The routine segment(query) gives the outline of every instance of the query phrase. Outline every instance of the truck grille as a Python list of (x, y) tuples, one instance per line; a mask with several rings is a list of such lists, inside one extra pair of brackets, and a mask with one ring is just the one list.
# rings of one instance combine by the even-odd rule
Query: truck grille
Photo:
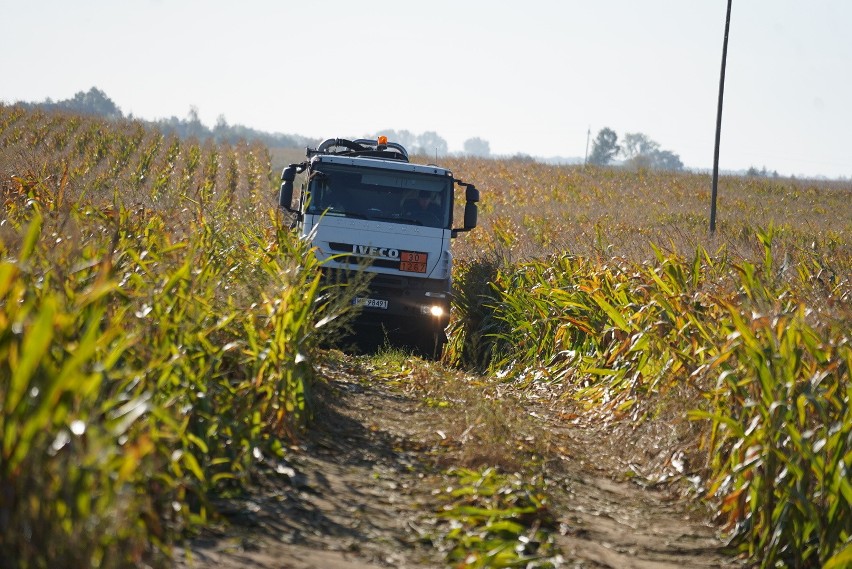
[(336, 255), (334, 260), (338, 262), (356, 266), (364, 264), (377, 267), (393, 269), (400, 269), (400, 263), (398, 259), (386, 259), (352, 254), (352, 245), (344, 243), (333, 242), (329, 242), (329, 247)]

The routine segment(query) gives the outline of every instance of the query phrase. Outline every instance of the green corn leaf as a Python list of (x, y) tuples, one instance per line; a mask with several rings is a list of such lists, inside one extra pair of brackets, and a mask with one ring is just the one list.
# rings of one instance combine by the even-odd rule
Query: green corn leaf
[(169, 277), (165, 282), (162, 288), (161, 294), (165, 296), (172, 292), (175, 287), (183, 280), (189, 280), (191, 272), (191, 258), (188, 258), (186, 262), (177, 270), (169, 276)]
[(17, 365), (12, 371), (12, 376), (8, 394), (4, 403), (4, 412), (11, 415), (20, 403), (27, 390), (33, 375), (48, 350), (54, 335), (54, 318), (57, 311), (56, 301), (52, 296), (48, 296), (44, 301), (33, 325), (26, 333)]
[(20, 271), (16, 265), (3, 262), (5, 263), (0, 263), (0, 299), (5, 298), (11, 289), (13, 284), (19, 276)]
[(848, 569), (852, 564), (852, 541), (848, 541), (842, 548), (842, 549), (835, 554), (823, 564), (822, 569)]
[(691, 420), (709, 420), (718, 423), (727, 425), (729, 427), (729, 431), (736, 437), (741, 438), (745, 436), (744, 430), (742, 425), (738, 420), (720, 413), (712, 413), (701, 410), (692, 410), (687, 413), (688, 418)]
[(208, 445), (201, 439), (197, 436), (192, 433), (186, 433), (186, 438), (190, 441), (201, 450), (201, 452), (206, 454), (209, 452)]
[(182, 461), (186, 467), (190, 470), (199, 482), (204, 483), (206, 478), (197, 460), (193, 454), (189, 452), (184, 452), (181, 457)]
[(607, 314), (616, 327), (625, 332), (630, 332), (632, 328), (624, 317), (608, 302), (600, 294), (592, 295), (592, 300)]
[(513, 535), (521, 535), (528, 529), (521, 524), (508, 520), (498, 520), (485, 525), (484, 530), (495, 533), (507, 533)]
[(27, 261), (32, 256), (41, 233), (41, 231), (43, 220), (42, 216), (36, 211), (32, 218), (31, 222), (25, 237), (24, 241), (21, 246), (18, 261)]
[(616, 376), (620, 374), (623, 374), (623, 370), (618, 370), (603, 368), (584, 368), (581, 372), (586, 373), (593, 375), (606, 376)]
[(670, 296), (674, 296), (674, 292), (672, 290), (659, 276), (654, 270), (649, 270), (648, 274), (657, 285), (666, 295)]

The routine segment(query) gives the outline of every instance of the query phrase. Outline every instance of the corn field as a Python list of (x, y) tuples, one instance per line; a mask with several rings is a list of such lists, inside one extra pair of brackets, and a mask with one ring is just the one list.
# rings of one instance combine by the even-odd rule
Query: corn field
[[(713, 239), (700, 226), (710, 184), (700, 189), (698, 175), (550, 167), (526, 164), (472, 162), (455, 165), (469, 178), (490, 177), (492, 184), (483, 192), (485, 236), (466, 248), (456, 276), (456, 297), (447, 359), (454, 364), (528, 385), (536, 384), (580, 404), (603, 421), (640, 424), (673, 408), (699, 425), (703, 437), (690, 458), (706, 481), (703, 497), (715, 505), (727, 536), (753, 563), (762, 567), (848, 567), (852, 562), (852, 416), (850, 410), (852, 347), (852, 256), (848, 184), (744, 179), (728, 179), (726, 189), (738, 188), (736, 211)], [(515, 165), (518, 179), (507, 172)]]
[(0, 557), (23, 567), (170, 565), (170, 545), (210, 519), (210, 498), (242, 491), (260, 465), (274, 465), (288, 440), (307, 424), (311, 411), (312, 360), (323, 332), (342, 310), (321, 290), (314, 261), (306, 246), (285, 233), (275, 211), (267, 149), (244, 144), (225, 146), (167, 138), (134, 122), (113, 123), (93, 118), (34, 112), (0, 106), (0, 167), (3, 207), (0, 238)]
[[(284, 229), (275, 202), (276, 167), (267, 148), (243, 143), (230, 146), (169, 137), (131, 121), (118, 122), (0, 105), (0, 406), (0, 559), (15, 559), (22, 568), (170, 566), (172, 546), (215, 517), (214, 498), (242, 493), (262, 468), (275, 468), (289, 442), (311, 426), (314, 365), (323, 341), (345, 324), (348, 303), (323, 289), (309, 248)], [(705, 234), (709, 175), (545, 166), (524, 161), (451, 159), (444, 165), (482, 189), (481, 228), (456, 243), (455, 299), (446, 363), (545, 389), (608, 421), (641, 424), (672, 408), (698, 427), (701, 437), (688, 456), (704, 482), (701, 496), (715, 506), (727, 537), (756, 565), (840, 568), (852, 565), (852, 418), (849, 411), (852, 310), (852, 212), (849, 183), (730, 177), (721, 180), (718, 236)], [(515, 483), (490, 471), (475, 483), (498, 491)], [(539, 497), (530, 490), (529, 501), (509, 507), (534, 508)], [(505, 507), (495, 500), (482, 503), (485, 510)], [(445, 546), (463, 556), (460, 541)]]

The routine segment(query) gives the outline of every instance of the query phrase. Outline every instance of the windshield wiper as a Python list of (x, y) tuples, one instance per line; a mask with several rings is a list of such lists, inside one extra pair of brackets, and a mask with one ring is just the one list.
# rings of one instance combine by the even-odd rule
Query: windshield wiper
[(392, 220), (398, 222), (399, 222), (416, 225), (420, 225), (420, 226), (424, 225), (422, 221), (410, 218), (396, 218)]
[(411, 218), (392, 217), (378, 216), (374, 216), (358, 212), (345, 211), (330, 209), (325, 212), (326, 215), (340, 216), (350, 218), (377, 221), (384, 221), (414, 225), (423, 226), (424, 224), (419, 220)]
[(414, 225), (425, 225), (419, 220), (411, 218), (407, 218), (401, 217), (395, 215), (390, 217), (384, 216), (371, 216), (367, 219), (378, 221), (386, 221), (396, 223), (402, 223)]
[(356, 212), (346, 211), (344, 211), (340, 213), (346, 217), (361, 219), (373, 219), (368, 216), (362, 213)]

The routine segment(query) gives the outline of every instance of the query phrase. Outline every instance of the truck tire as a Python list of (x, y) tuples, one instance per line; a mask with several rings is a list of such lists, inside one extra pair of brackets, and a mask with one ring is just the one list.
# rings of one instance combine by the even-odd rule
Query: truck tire
[(447, 342), (447, 337), (443, 330), (438, 331), (430, 331), (422, 333), (416, 346), (417, 350), (424, 359), (435, 361), (440, 360), (442, 355), (444, 346)]

